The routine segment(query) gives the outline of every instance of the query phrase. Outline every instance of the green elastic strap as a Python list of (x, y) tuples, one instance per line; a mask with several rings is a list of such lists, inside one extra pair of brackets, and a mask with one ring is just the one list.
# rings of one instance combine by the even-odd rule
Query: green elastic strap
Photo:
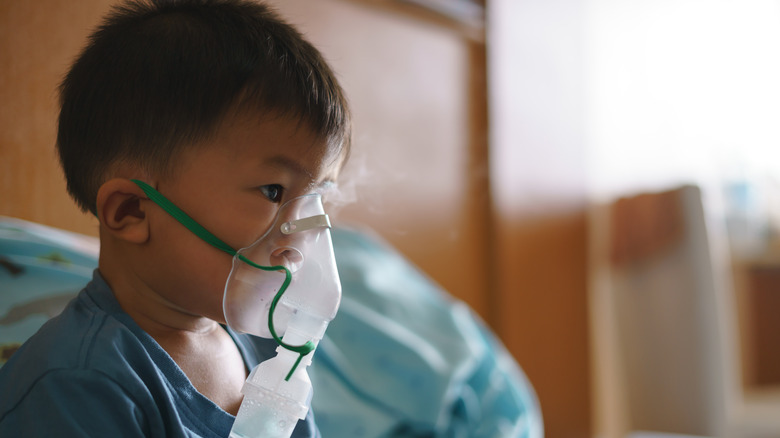
[(269, 329), (274, 340), (285, 349), (298, 353), (299, 356), (292, 368), (285, 378), (288, 382), (303, 358), (317, 347), (311, 340), (299, 346), (285, 344), (277, 334), (274, 327), (273, 316), (279, 301), (291, 283), (292, 275), (289, 269), (283, 266), (263, 266), (255, 263), (236, 251), (198, 223), (155, 189), (143, 181), (133, 179), (132, 181), (142, 189), (149, 199), (157, 204), (188, 229), (203, 240), (218, 249), (232, 256), (236, 256), (242, 261), (255, 268), (267, 271), (284, 271), (285, 279), (279, 290), (272, 300), (268, 320)]

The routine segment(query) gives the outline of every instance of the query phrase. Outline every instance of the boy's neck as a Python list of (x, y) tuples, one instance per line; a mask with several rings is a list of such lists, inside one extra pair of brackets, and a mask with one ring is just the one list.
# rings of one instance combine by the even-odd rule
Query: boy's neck
[(176, 338), (189, 334), (196, 336), (203, 336), (221, 328), (218, 323), (213, 320), (203, 316), (191, 314), (165, 301), (141, 278), (135, 275), (133, 271), (128, 269), (121, 263), (115, 263), (101, 252), (98, 268), (103, 278), (107, 282), (120, 306), (143, 330), (158, 341), (167, 337)]
[(132, 276), (130, 269), (112, 269), (112, 264), (102, 257), (99, 268), (103, 277), (112, 289), (117, 300), (122, 308), (146, 333), (150, 335), (171, 358), (188, 378), (197, 391), (232, 415), (236, 415), (242, 399), (241, 389), (248, 374), (246, 367), (237, 346), (229, 334), (215, 321), (202, 316), (192, 315), (153, 298), (155, 295), (141, 279)]

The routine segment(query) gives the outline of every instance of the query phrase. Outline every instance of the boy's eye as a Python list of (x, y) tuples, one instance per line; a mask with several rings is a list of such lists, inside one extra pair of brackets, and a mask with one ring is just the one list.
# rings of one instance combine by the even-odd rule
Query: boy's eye
[(282, 186), (277, 184), (272, 184), (266, 185), (260, 187), (261, 193), (271, 201), (275, 203), (281, 202), (283, 194), (283, 190), (284, 190)]

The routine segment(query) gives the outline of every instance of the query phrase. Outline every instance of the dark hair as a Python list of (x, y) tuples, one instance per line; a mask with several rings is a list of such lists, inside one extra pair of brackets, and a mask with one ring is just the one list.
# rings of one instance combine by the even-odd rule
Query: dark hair
[(114, 8), (94, 33), (60, 86), (60, 110), (57, 145), (69, 192), (82, 209), (95, 212), (96, 193), (113, 163), (129, 161), (154, 174), (165, 174), (174, 171), (172, 156), (182, 148), (209, 137), (230, 111), (237, 108), (297, 117), (344, 157), (349, 153), (351, 131), (348, 104), (334, 74), (316, 49), (265, 5), (244, 0), (135, 0)]

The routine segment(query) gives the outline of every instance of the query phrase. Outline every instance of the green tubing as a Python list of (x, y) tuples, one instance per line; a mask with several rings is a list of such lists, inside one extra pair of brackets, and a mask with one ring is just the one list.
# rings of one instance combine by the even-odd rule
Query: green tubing
[(188, 229), (203, 240), (216, 248), (225, 252), (233, 256), (238, 252), (222, 241), (198, 223), (154, 188), (142, 181), (136, 180), (131, 180), (141, 188), (150, 199), (157, 204)]
[(241, 254), (239, 254), (238, 259), (258, 269), (266, 271), (283, 271), (285, 274), (285, 279), (272, 301), (270, 308), (268, 320), (268, 326), (273, 338), (279, 345), (288, 350), (298, 353), (299, 356), (292, 368), (285, 378), (286, 382), (290, 379), (303, 357), (312, 352), (317, 347), (312, 341), (308, 341), (304, 344), (299, 346), (295, 346), (287, 344), (278, 336), (274, 327), (273, 317), (277, 305), (284, 293), (287, 289), (292, 279), (292, 275), (289, 269), (281, 265), (268, 267), (259, 265), (253, 262)]
[(255, 268), (267, 271), (277, 271), (284, 272), (285, 279), (272, 301), (270, 308), (268, 320), (268, 327), (275, 342), (287, 350), (298, 353), (299, 357), (286, 377), (286, 382), (290, 379), (303, 357), (312, 352), (317, 347), (311, 340), (302, 345), (296, 346), (287, 344), (278, 336), (274, 327), (273, 316), (279, 301), (288, 288), (292, 279), (292, 275), (289, 269), (283, 266), (263, 266), (255, 263), (244, 256), (218, 238), (198, 223), (155, 189), (143, 181), (133, 179), (132, 181), (142, 189), (149, 199), (157, 204), (188, 229), (203, 240), (218, 249), (232, 256), (236, 256), (245, 263)]

